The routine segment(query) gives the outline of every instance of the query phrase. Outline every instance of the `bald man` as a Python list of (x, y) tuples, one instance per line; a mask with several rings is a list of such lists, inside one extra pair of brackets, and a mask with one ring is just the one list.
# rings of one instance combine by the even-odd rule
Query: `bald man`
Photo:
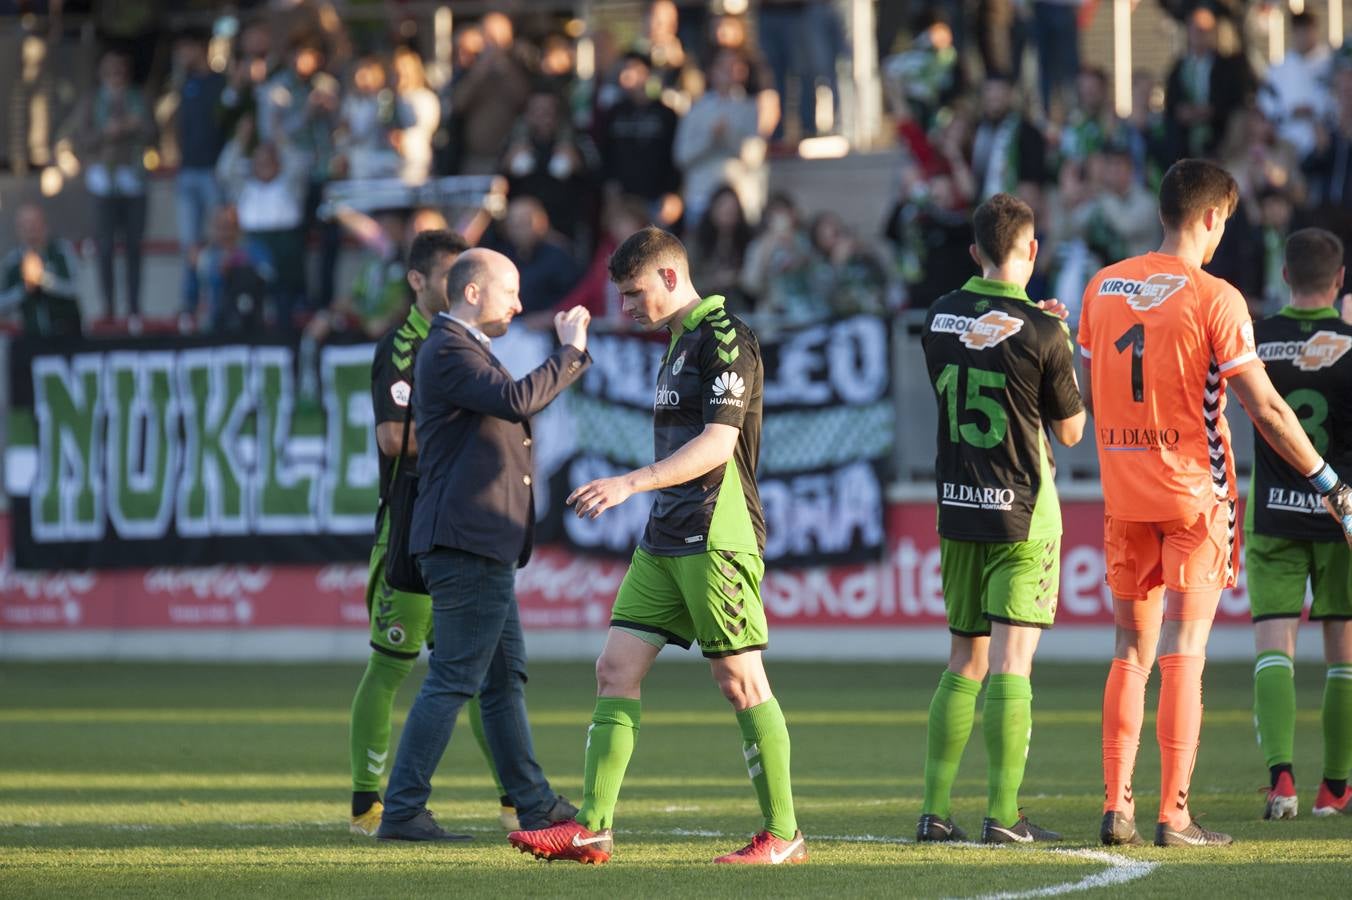
[(431, 598), (435, 645), (422, 689), (410, 709), (388, 784), (384, 814), (376, 838), (407, 841), (467, 841), (469, 836), (445, 832), (427, 809), (431, 777), (444, 753), (461, 707), (478, 693), (484, 732), (505, 792), (514, 800), (522, 829), (533, 830), (571, 819), (578, 810), (553, 791), (535, 759), (525, 703), (526, 657), (514, 590), (515, 571), (531, 557), (534, 517), (531, 418), (582, 375), (591, 362), (586, 347), (589, 314), (582, 306), (557, 314), (554, 323), (560, 346), (536, 369), (515, 382), (492, 353), (492, 340), (505, 334), (521, 307), (517, 268), (503, 255), (483, 248), (461, 253), (446, 275), (449, 309), (434, 316), (414, 364), (413, 410), (419, 449), (419, 489), (410, 526), (409, 553), (415, 557)]

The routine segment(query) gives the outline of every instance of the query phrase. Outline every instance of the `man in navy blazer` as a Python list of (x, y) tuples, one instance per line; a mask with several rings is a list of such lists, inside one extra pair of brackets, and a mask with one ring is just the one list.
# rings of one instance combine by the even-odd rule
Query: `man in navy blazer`
[(515, 381), (492, 353), (491, 340), (506, 333), (511, 319), (521, 312), (518, 270), (504, 255), (478, 248), (462, 254), (447, 273), (449, 310), (436, 315), (415, 362), (413, 408), (419, 447), (419, 490), (410, 527), (409, 552), (416, 557), (432, 599), (435, 646), (425, 681), (408, 715), (388, 785), (384, 818), (376, 837), (389, 840), (449, 841), (470, 839), (441, 830), (426, 807), (432, 775), (444, 752), (461, 706), (478, 693), (485, 733), (505, 790), (514, 801), (523, 829), (539, 828), (572, 817), (577, 809), (553, 792), (535, 759), (525, 705), (526, 658), (514, 587), (515, 570), (530, 559), (534, 516), (531, 420), (591, 365), (585, 346), (590, 314), (581, 306), (555, 316), (559, 346), (541, 366)]

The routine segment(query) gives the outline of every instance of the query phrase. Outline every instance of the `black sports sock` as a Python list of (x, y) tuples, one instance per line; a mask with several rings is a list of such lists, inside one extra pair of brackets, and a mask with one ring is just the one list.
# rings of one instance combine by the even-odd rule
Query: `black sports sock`
[(1275, 765), (1270, 767), (1270, 787), (1276, 787), (1280, 774), (1284, 772), (1291, 775), (1294, 780), (1292, 763), (1284, 763)]
[(1336, 797), (1341, 797), (1347, 788), (1347, 779), (1333, 779), (1325, 778), (1324, 783), (1331, 793)]
[(380, 800), (379, 793), (374, 791), (360, 791), (352, 793), (352, 802), (351, 807), (353, 816), (359, 816), (367, 812), (374, 804)]

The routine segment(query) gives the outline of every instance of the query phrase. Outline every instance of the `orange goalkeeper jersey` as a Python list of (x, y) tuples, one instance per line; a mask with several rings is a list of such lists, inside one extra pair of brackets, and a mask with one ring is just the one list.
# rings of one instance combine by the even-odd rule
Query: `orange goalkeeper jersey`
[(1192, 516), (1237, 497), (1229, 427), (1225, 418), (1225, 378), (1262, 365), (1255, 351), (1252, 321), (1242, 296), (1232, 285), (1174, 256), (1151, 252), (1104, 268), (1091, 280), (1084, 294), (1078, 341), (1091, 373), (1093, 409), (1106, 514), (1121, 520), (1159, 522)]

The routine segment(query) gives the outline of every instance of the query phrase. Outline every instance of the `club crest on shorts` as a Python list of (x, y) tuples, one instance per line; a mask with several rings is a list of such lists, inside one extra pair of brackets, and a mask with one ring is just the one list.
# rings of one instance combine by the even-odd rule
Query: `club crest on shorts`
[(671, 368), (671, 375), (674, 377), (678, 375), (682, 370), (686, 359), (686, 352), (684, 351), (673, 361)]
[(411, 394), (411, 386), (405, 380), (401, 380), (391, 385), (390, 390), (391, 397), (396, 405), (403, 408), (408, 406)]
[(406, 632), (401, 625), (393, 625), (386, 630), (385, 635), (386, 639), (391, 645), (398, 646), (403, 645), (406, 639)]

